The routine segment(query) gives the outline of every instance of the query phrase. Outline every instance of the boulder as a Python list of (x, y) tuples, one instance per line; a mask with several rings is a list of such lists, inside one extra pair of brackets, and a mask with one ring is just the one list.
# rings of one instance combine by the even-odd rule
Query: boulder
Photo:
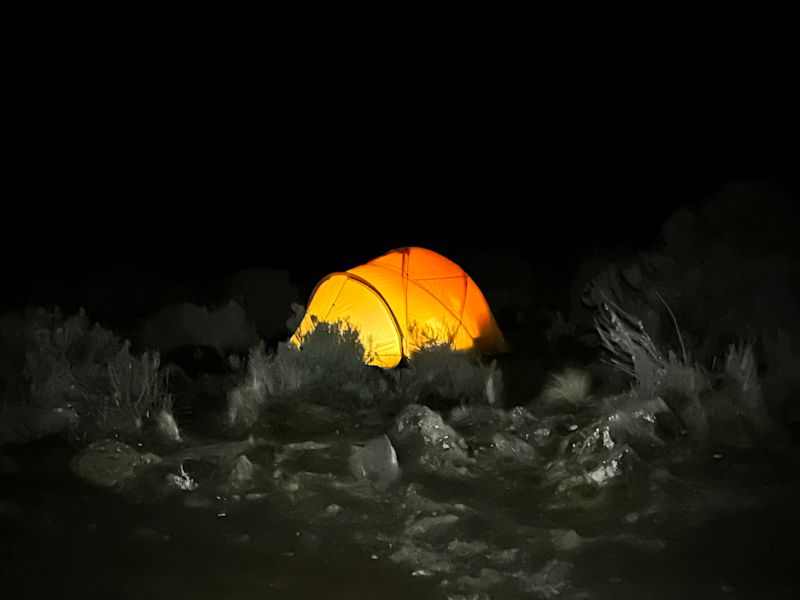
[(426, 471), (433, 472), (448, 476), (462, 476), (467, 474), (466, 467), (474, 462), (467, 454), (467, 445), (462, 436), (444, 422), (440, 414), (423, 405), (411, 404), (405, 408), (395, 420), (389, 432), (389, 438), (396, 449), (402, 461), (417, 465)]
[(362, 447), (354, 447), (351, 453), (349, 464), (351, 472), (357, 479), (366, 479), (370, 481), (379, 489), (385, 489), (400, 477), (400, 469), (395, 450), (387, 436), (383, 435), (368, 442)]
[(133, 478), (137, 475), (138, 470), (162, 462), (159, 457), (150, 453), (141, 454), (132, 447), (116, 440), (105, 439), (93, 442), (71, 461), (71, 468), (76, 475), (89, 483), (102, 487), (112, 487), (125, 480)]

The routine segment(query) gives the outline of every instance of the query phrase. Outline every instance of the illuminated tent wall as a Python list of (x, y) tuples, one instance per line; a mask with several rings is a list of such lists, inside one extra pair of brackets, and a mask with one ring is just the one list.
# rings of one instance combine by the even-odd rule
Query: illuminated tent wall
[(395, 367), (403, 356), (410, 356), (418, 349), (428, 344), (448, 343), (458, 350), (477, 349), (485, 354), (505, 350), (505, 342), (486, 301), (478, 286), (459, 266), (433, 251), (415, 247), (394, 250), (361, 266), (328, 275), (319, 282), (311, 296), (306, 314), (291, 341), (299, 347), (304, 336), (314, 329), (317, 321), (333, 323), (344, 320), (359, 330), (362, 342), (370, 354), (370, 363), (382, 367)]

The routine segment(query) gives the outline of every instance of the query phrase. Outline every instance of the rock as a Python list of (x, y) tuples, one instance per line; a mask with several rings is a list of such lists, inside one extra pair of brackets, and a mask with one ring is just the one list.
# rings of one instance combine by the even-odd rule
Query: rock
[(616, 411), (606, 417), (609, 434), (615, 443), (627, 443), (635, 448), (650, 447), (663, 447), (665, 443), (656, 432), (658, 420), (663, 417), (674, 417), (669, 407), (662, 398), (657, 397), (649, 399), (636, 398), (623, 400)]
[(516, 561), (520, 552), (519, 548), (506, 548), (504, 549), (498, 549), (487, 553), (486, 556), (494, 564), (507, 566)]
[(418, 483), (413, 483), (408, 485), (400, 507), (405, 511), (414, 514), (426, 513), (430, 514), (460, 512), (461, 513), (467, 513), (470, 509), (463, 504), (459, 503), (454, 504), (434, 501), (423, 494), (424, 490)]
[(610, 499), (609, 495), (605, 493), (607, 489), (628, 482), (635, 472), (642, 469), (642, 461), (629, 446), (623, 444), (602, 452), (598, 452), (589, 459), (583, 457), (583, 461), (559, 459), (550, 462), (544, 474), (545, 486), (554, 485), (554, 494), (543, 504), (549, 509), (562, 509), (568, 507), (581, 507), (585, 509), (593, 509)]
[(358, 479), (366, 479), (370, 481), (379, 489), (385, 489), (400, 477), (400, 469), (395, 451), (388, 437), (384, 435), (370, 441), (362, 447), (354, 447), (351, 453), (349, 464), (351, 473)]
[(405, 532), (408, 536), (416, 538), (424, 538), (429, 541), (440, 536), (448, 531), (453, 525), (459, 521), (459, 516), (450, 514), (443, 514), (445, 515), (430, 516), (419, 518), (406, 527)]
[(235, 462), (229, 478), (229, 484), (234, 489), (241, 490), (247, 488), (252, 484), (254, 472), (254, 467), (246, 455), (240, 455)]
[(467, 454), (467, 445), (462, 436), (444, 422), (440, 414), (423, 405), (411, 404), (405, 408), (395, 420), (389, 432), (389, 438), (403, 460), (418, 464), (425, 471), (437, 473), (447, 476), (462, 476), (467, 474), (466, 467), (474, 462)]
[(503, 423), (506, 419), (505, 413), (501, 410), (485, 405), (475, 405), (457, 406), (450, 411), (449, 418), (449, 422), (453, 424), (458, 431), (472, 438), (483, 438), (490, 439), (493, 433), (503, 428)]
[(219, 465), (225, 465), (232, 464), (237, 457), (247, 452), (256, 447), (267, 443), (263, 440), (257, 439), (251, 436), (245, 440), (233, 442), (226, 442), (201, 446), (186, 448), (174, 454), (164, 457), (165, 464), (178, 466), (176, 465), (185, 464), (188, 459), (201, 459)]
[(633, 467), (638, 458), (630, 448), (622, 446), (609, 452), (600, 462), (595, 468), (587, 472), (588, 479), (598, 487), (602, 487), (624, 478)]
[(331, 447), (331, 444), (309, 440), (311, 441), (298, 442), (285, 444), (281, 447), (281, 451), (277, 460), (280, 462), (287, 456), (294, 453), (301, 452), (326, 450)]
[(557, 552), (570, 552), (580, 548), (584, 541), (573, 529), (553, 529), (550, 531), (552, 541)]
[(104, 439), (92, 443), (70, 462), (70, 466), (76, 475), (88, 482), (101, 487), (112, 487), (125, 480), (135, 477), (138, 470), (162, 462), (159, 457), (151, 453), (141, 454), (127, 444), (114, 440)]
[(486, 542), (480, 541), (473, 541), (469, 542), (458, 539), (448, 542), (447, 549), (449, 553), (460, 558), (470, 558), (478, 556), (485, 556), (489, 551), (489, 546)]
[(474, 590), (487, 590), (492, 587), (502, 584), (506, 579), (497, 570), (486, 568), (480, 569), (478, 577), (474, 577), (466, 575), (459, 577), (457, 581), (458, 585), (461, 589)]
[(338, 515), (344, 509), (340, 505), (336, 504), (329, 504), (325, 509), (322, 516), (328, 517), (332, 517)]
[(394, 547), (394, 552), (388, 556), (389, 560), (395, 563), (403, 564), (410, 568), (416, 569), (411, 575), (423, 576), (431, 575), (435, 573), (452, 573), (455, 569), (455, 564), (449, 560), (449, 557), (433, 550), (429, 544), (419, 543), (409, 539)]
[(511, 428), (515, 431), (521, 431), (526, 429), (538, 427), (541, 420), (527, 409), (521, 406), (519, 406), (512, 409), (508, 412), (508, 418)]
[(538, 598), (549, 600), (560, 597), (572, 587), (568, 578), (572, 571), (573, 565), (567, 562), (554, 559), (547, 562), (538, 572), (531, 574), (520, 571), (513, 575), (518, 579), (526, 592), (533, 594)]
[(504, 461), (522, 465), (526, 465), (530, 466), (536, 458), (536, 452), (534, 448), (525, 441), (511, 434), (499, 432), (492, 437), (492, 443), (493, 453), (495, 457)]

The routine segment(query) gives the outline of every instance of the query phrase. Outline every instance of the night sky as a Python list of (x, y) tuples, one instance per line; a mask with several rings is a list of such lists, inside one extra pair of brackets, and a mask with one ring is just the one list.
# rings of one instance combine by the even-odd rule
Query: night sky
[[(750, 11), (737, 5), (672, 13), (670, 7), (631, 8), (604, 1), (582, 9), (541, 9), (524, 23), (486, 24), (486, 31), (450, 24), (419, 33), (376, 30), (355, 36), (304, 21), (270, 25), (266, 42), (230, 32), (223, 38), (197, 33), (197, 43), (162, 51), (140, 40), (115, 52), (76, 42), (74, 51), (44, 55), (17, 94), (26, 115), (10, 168), (22, 184), (7, 192), (2, 241), (2, 267), (6, 274), (4, 309), (44, 301), (87, 305), (88, 312), (106, 317), (147, 308), (179, 296), (163, 291), (164, 282), (183, 286), (183, 300), (212, 301), (215, 283), (240, 268), (259, 266), (288, 270), (304, 292), (326, 273), (360, 264), (394, 247), (419, 244), (441, 252), (465, 266), (507, 250), (531, 262), (547, 283), (568, 281), (584, 253), (596, 246), (646, 247), (656, 241), (661, 223), (677, 206), (696, 206), (727, 181), (752, 178), (768, 181), (797, 194), (798, 172), (787, 145), (795, 137), (796, 10), (790, 7)], [(152, 306), (127, 301), (132, 288), (152, 290)], [(101, 296), (86, 289), (118, 290)], [(283, 27), (285, 39), (272, 34)]]

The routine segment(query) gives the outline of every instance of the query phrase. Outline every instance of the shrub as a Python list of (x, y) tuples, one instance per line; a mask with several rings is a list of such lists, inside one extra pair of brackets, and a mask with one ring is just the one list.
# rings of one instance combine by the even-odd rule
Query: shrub
[(54, 422), (53, 416), (59, 416), (59, 422), (72, 427), (77, 424), (84, 435), (92, 435), (96, 432), (138, 437), (146, 421), (152, 421), (163, 436), (176, 440), (180, 438), (171, 414), (172, 398), (167, 392), (167, 374), (161, 371), (158, 353), (145, 353), (138, 357), (131, 354), (129, 341), (123, 342), (98, 324), (92, 325), (82, 309), (75, 315), (63, 319), (59, 310), (36, 309), (28, 312), (25, 329), (25, 367), (19, 379), (6, 389), (18, 392), (15, 402), (37, 416), (29, 421), (41, 425), (29, 427), (28, 438), (34, 438), (53, 432), (48, 424)]
[(609, 363), (634, 378), (629, 396), (646, 399), (660, 396), (685, 426), (689, 434), (697, 441), (717, 441), (737, 445), (747, 445), (774, 432), (774, 425), (767, 412), (762, 396), (752, 344), (731, 344), (722, 361), (713, 360), (718, 369), (710, 375), (701, 365), (689, 363), (688, 355), (680, 359), (671, 350), (665, 359), (643, 327), (641, 321), (623, 311), (616, 304), (607, 301), (601, 305), (595, 319), (600, 339), (610, 356)]
[(268, 387), (270, 394), (275, 395), (274, 385), (270, 376), (270, 361), (264, 351), (265, 347), (263, 340), (260, 344), (250, 349), (247, 365), (247, 380), (227, 393), (227, 413), (226, 417), (228, 425), (234, 427), (251, 427), (256, 423), (261, 409), (267, 399)]
[(551, 374), (540, 396), (543, 402), (551, 404), (559, 404), (564, 403), (575, 406), (584, 403), (590, 398), (591, 386), (591, 378), (588, 372), (573, 368), (567, 368), (560, 372)]
[(167, 392), (167, 373), (159, 371), (160, 361), (159, 354), (146, 352), (138, 358), (130, 354), (128, 341), (107, 364), (109, 390), (105, 393), (92, 390), (85, 394), (86, 405), (83, 412), (95, 414), (98, 427), (104, 431), (137, 431), (141, 430), (146, 418), (153, 418), (162, 413), (171, 414), (172, 398)]
[(335, 323), (318, 322), (313, 330), (303, 337), (300, 344), (302, 361), (309, 370), (325, 374), (329, 377), (338, 372), (345, 377), (350, 374), (362, 371), (366, 362), (371, 360), (371, 352), (360, 336), (358, 329), (346, 321)]
[(262, 408), (272, 400), (291, 398), (355, 410), (373, 408), (389, 410), (420, 401), (437, 405), (474, 402), (499, 403), (502, 390), (502, 374), (496, 364), (483, 365), (467, 353), (454, 351), (447, 345), (431, 345), (423, 347), (413, 354), (406, 367), (384, 371), (367, 365), (370, 354), (361, 341), (358, 330), (347, 322), (331, 323), (320, 322), (303, 338), (300, 346), (280, 343), (273, 354), (267, 354), (263, 343), (251, 349), (246, 380), (228, 393), (228, 421), (230, 425), (253, 426)]
[(270, 399), (297, 397), (310, 401), (339, 402), (344, 401), (358, 405), (371, 403), (379, 389), (374, 372), (364, 363), (367, 356), (357, 330), (348, 323), (330, 323), (320, 322), (314, 329), (304, 336), (300, 348), (291, 343), (280, 343), (273, 354), (266, 354), (264, 341), (250, 349), (246, 380), (228, 393), (228, 407), (227, 420), (230, 425), (251, 427), (255, 423), (262, 408)]
[(74, 402), (80, 400), (87, 389), (97, 388), (105, 377), (105, 364), (122, 348), (122, 342), (109, 331), (104, 329), (97, 324), (92, 328), (83, 308), (74, 316), (63, 319), (58, 308), (52, 313), (39, 309), (29, 314), (26, 338), (26, 363), (25, 378), (30, 381), (30, 392), (34, 399), (61, 402)]
[[(800, 339), (800, 307), (797, 284), (800, 267), (796, 253), (800, 245), (791, 231), (781, 225), (792, 213), (795, 202), (780, 191), (754, 182), (736, 182), (723, 187), (704, 205), (693, 210), (679, 209), (669, 218), (662, 228), (662, 242), (651, 251), (615, 257), (614, 261), (586, 261), (573, 286), (574, 304), (571, 317), (576, 330), (581, 319), (592, 316), (605, 297), (621, 308), (620, 319), (624, 313), (635, 315), (656, 347), (664, 350), (673, 349), (687, 365), (695, 361), (708, 367), (726, 355), (729, 346), (743, 340), (763, 340), (764, 350), (758, 357), (771, 377), (785, 370), (787, 350), (777, 351), (775, 335), (780, 330), (787, 340)], [(778, 397), (787, 395), (771, 384), (767, 401), (774, 415), (782, 411)], [(587, 304), (593, 309), (589, 314), (582, 309)]]
[(481, 364), (470, 352), (457, 351), (447, 344), (436, 344), (420, 348), (410, 357), (408, 369), (395, 371), (397, 383), (396, 393), (408, 403), (421, 403), (439, 407), (456, 403), (477, 404), (500, 404), (502, 390), (502, 374), (495, 361), (488, 365)]

